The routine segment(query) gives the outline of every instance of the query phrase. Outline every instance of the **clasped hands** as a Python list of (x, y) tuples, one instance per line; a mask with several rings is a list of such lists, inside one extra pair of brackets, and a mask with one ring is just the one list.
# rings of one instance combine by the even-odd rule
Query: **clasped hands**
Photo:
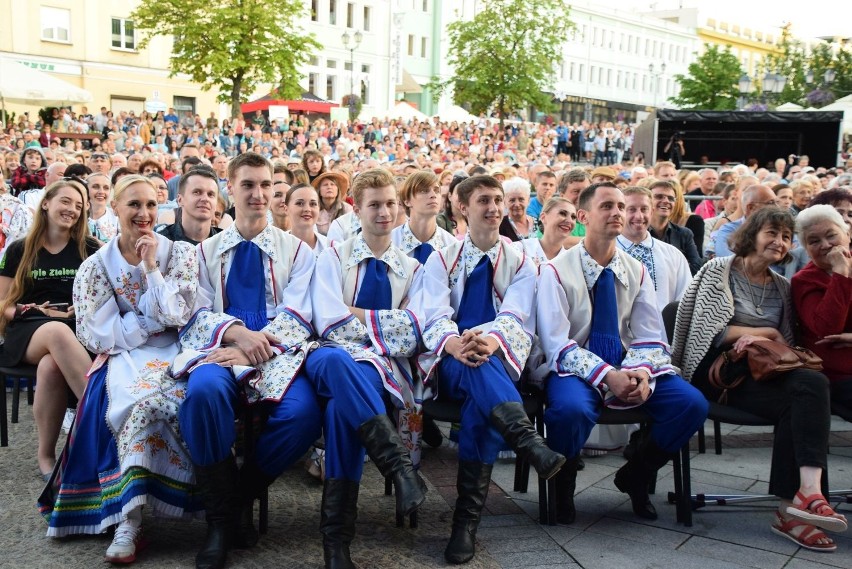
[(613, 369), (608, 372), (603, 380), (611, 392), (620, 400), (629, 404), (640, 404), (646, 401), (651, 393), (649, 383), (650, 376), (647, 372), (636, 370), (617, 370)]
[(496, 339), (490, 336), (483, 334), (481, 330), (467, 330), (459, 336), (449, 339), (444, 346), (444, 351), (451, 355), (457, 360), (467, 366), (472, 367), (478, 367), (487, 361), (489, 357), (499, 349), (499, 344)]
[(214, 350), (204, 359), (204, 363), (216, 363), (224, 367), (231, 367), (236, 365), (247, 366), (256, 366), (271, 359), (276, 354), (272, 346), (281, 343), (280, 339), (267, 332), (250, 330), (244, 326), (236, 325), (229, 327), (225, 339), (227, 343)]

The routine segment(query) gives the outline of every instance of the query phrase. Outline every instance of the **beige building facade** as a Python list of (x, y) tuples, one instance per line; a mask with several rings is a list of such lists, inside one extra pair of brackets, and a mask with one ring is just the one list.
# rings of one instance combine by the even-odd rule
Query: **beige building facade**
[[(185, 76), (170, 77), (169, 60), (172, 41), (170, 37), (155, 37), (146, 49), (138, 49), (141, 38), (129, 17), (140, 0), (0, 0), (0, 12), (5, 16), (0, 21), (0, 57), (12, 59), (89, 91), (94, 99), (87, 105), (90, 112), (96, 112), (103, 106), (116, 112), (133, 110), (138, 114), (145, 106), (146, 101), (158, 101), (181, 112), (189, 110), (206, 116), (220, 109), (213, 92), (204, 90)], [(38, 110), (18, 105), (7, 105), (10, 111), (21, 112)]]

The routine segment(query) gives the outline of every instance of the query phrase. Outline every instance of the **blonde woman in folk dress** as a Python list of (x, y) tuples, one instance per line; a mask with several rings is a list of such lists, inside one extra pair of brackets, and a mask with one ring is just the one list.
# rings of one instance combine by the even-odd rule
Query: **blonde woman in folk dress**
[(72, 534), (97, 534), (118, 523), (105, 560), (118, 563), (132, 563), (142, 542), (141, 509), (145, 504), (153, 514), (176, 517), (189, 515), (198, 508), (191, 498), (190, 486), (194, 483), (192, 464), (178, 430), (177, 411), (184, 396), (184, 384), (174, 382), (168, 370), (178, 352), (177, 329), (187, 323), (196, 306), (196, 286), (199, 271), (194, 247), (186, 243), (175, 243), (153, 232), (157, 209), (156, 191), (149, 179), (131, 174), (117, 184), (113, 204), (121, 223), (120, 234), (82, 264), (75, 279), (74, 294), (78, 339), (97, 357), (89, 373), (89, 382), (79, 406), (72, 436), (62, 456), (59, 491), (53, 503), (40, 502), (40, 509), (49, 523), (48, 536), (60, 537)]

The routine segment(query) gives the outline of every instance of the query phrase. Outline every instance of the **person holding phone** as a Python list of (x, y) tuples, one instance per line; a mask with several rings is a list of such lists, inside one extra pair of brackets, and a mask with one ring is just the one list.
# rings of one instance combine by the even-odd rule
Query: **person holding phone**
[(0, 263), (0, 298), (4, 299), (0, 311), (0, 334), (5, 335), (5, 341), (0, 352), (0, 366), (9, 367), (28, 364), (37, 366), (37, 382), (33, 410), (38, 433), (38, 466), (43, 476), (49, 476), (55, 464), (55, 449), (68, 399), (68, 389), (78, 398), (82, 395), (86, 381), (86, 373), (93, 360), (76, 339), (74, 331), (74, 309), (71, 303), (74, 277), (81, 263), (98, 249), (97, 241), (88, 236), (83, 186), (77, 182), (62, 180), (49, 185), (36, 211), (31, 231), (25, 238), (11, 243)]

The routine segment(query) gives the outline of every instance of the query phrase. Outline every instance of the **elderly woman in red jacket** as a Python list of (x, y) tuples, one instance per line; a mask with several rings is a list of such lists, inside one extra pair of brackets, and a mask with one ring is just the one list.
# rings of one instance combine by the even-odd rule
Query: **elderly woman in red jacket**
[(813, 260), (792, 277), (792, 295), (800, 323), (801, 341), (807, 347), (813, 350), (823, 359), (824, 373), (830, 378), (832, 399), (848, 405), (852, 404), (852, 255), (850, 251), (850, 236), (848, 227), (836, 209), (829, 205), (816, 205), (803, 210), (797, 217), (797, 229), (800, 240)]

